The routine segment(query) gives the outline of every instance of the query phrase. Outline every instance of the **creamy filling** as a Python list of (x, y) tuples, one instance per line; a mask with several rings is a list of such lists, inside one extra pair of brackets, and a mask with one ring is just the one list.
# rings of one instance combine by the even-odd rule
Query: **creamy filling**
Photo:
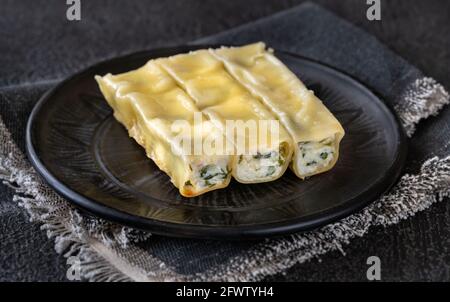
[(321, 141), (317, 141), (303, 142), (298, 143), (298, 149), (299, 155), (297, 158), (297, 165), (298, 169), (302, 175), (309, 175), (328, 166), (335, 158), (335, 149), (333, 145), (333, 141), (330, 137)]
[(258, 152), (253, 155), (239, 155), (238, 160), (236, 175), (240, 180), (245, 181), (256, 181), (268, 179), (272, 179), (280, 175), (283, 171), (283, 167), (285, 160), (284, 155), (280, 154), (279, 150), (275, 151), (271, 151), (263, 152)]
[(191, 170), (191, 175), (189, 180), (185, 182), (185, 186), (192, 186), (200, 190), (207, 188), (213, 187), (217, 185), (221, 185), (227, 180), (228, 176), (232, 171), (227, 167), (227, 163), (224, 161), (222, 164), (220, 161), (215, 163), (196, 163), (198, 164), (191, 163), (189, 167)]

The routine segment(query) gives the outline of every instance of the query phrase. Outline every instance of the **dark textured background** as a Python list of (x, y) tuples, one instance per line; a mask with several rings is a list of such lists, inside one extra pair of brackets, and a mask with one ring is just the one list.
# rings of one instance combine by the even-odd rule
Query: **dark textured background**
[[(298, 4), (304, 1), (203, 1), (144, 1), (108, 1), (82, 0), (82, 21), (69, 23), (65, 18), (65, 1), (16, 1), (2, 1), (0, 8), (0, 87), (12, 86), (63, 77), (93, 62), (76, 55), (75, 49), (88, 45), (92, 52), (91, 59), (117, 55), (108, 50), (113, 44), (132, 39), (137, 40), (133, 48), (143, 49), (158, 46), (180, 44), (242, 24)], [(366, 280), (366, 258), (374, 254), (382, 259), (382, 280), (450, 280), (450, 204), (444, 201), (400, 224), (384, 229), (374, 229), (364, 238), (356, 239), (345, 249), (346, 257), (337, 252), (330, 253), (318, 260), (294, 267), (284, 274), (271, 277), (267, 280), (292, 281), (316, 280), (337, 281)], [(382, 0), (382, 22), (370, 22), (365, 18), (366, 0), (322, 0), (317, 2), (374, 35), (403, 57), (446, 86), (450, 88), (450, 1), (434, 0)], [(52, 240), (48, 240), (37, 224), (28, 223), (26, 214), (22, 213), (19, 219), (7, 214), (18, 215), (12, 200), (12, 189), (0, 186), (0, 209), (2, 222), (0, 232), (0, 280), (54, 281), (65, 280), (65, 259), (54, 252)], [(137, 32), (131, 30), (123, 36), (115, 36), (107, 32), (107, 25), (111, 22), (123, 22), (124, 27), (136, 28), (135, 20), (125, 19), (121, 14), (122, 6), (141, 5), (148, 17)], [(102, 31), (112, 39), (100, 42), (93, 38)], [(38, 250), (28, 248), (37, 244), (42, 247)], [(120, 52), (128, 52), (125, 44)], [(91, 19), (97, 19), (96, 23), (89, 24)], [(55, 46), (48, 50), (49, 43)], [(17, 250), (27, 251), (19, 254)], [(15, 240), (3, 240), (8, 237)]]

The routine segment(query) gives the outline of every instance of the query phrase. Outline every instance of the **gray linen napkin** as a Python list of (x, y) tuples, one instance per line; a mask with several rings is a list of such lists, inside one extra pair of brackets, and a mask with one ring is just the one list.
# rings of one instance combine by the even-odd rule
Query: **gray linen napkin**
[[(86, 279), (112, 281), (224, 280), (232, 281), (258, 280), (333, 250), (341, 250), (352, 238), (366, 234), (371, 227), (394, 224), (415, 214), (439, 200), (448, 199), (450, 192), (450, 111), (446, 110), (419, 132), (414, 134), (415, 126), (420, 120), (436, 114), (450, 99), (443, 87), (430, 78), (425, 77), (419, 70), (393, 53), (374, 38), (361, 30), (318, 6), (308, 3), (303, 5), (195, 42), (200, 43), (237, 44), (263, 40), (273, 48), (297, 53), (323, 62), (345, 71), (369, 86), (397, 111), (410, 138), (411, 147), (405, 175), (391, 191), (363, 210), (340, 221), (313, 231), (279, 238), (250, 242), (221, 242), (166, 238), (149, 234), (85, 215), (76, 210), (66, 201), (53, 192), (37, 175), (24, 157), (24, 128), (29, 112), (39, 96), (57, 82), (47, 81), (0, 89), (0, 178), (15, 190), (14, 200), (27, 210), (32, 220), (39, 221), (49, 237), (54, 237), (56, 250), (67, 257), (76, 256), (81, 262), (81, 276)], [(85, 53), (87, 59), (92, 58), (91, 53)], [(113, 54), (120, 51), (112, 49)]]

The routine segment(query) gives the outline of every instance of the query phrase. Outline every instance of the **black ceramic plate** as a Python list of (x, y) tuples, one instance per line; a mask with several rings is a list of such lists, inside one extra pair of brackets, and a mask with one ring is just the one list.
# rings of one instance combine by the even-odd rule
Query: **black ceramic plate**
[(144, 150), (128, 137), (126, 130), (113, 118), (112, 113), (101, 94), (94, 79), (94, 74), (119, 73), (139, 67), (151, 58), (173, 55), (200, 47), (186, 47), (152, 50), (110, 60), (94, 66), (67, 79), (40, 99), (30, 117), (27, 130), (27, 145), (29, 158), (36, 169), (52, 188), (78, 206), (96, 215), (125, 224), (149, 230), (154, 233), (174, 236), (221, 239), (251, 238), (295, 232), (314, 228), (336, 220), (362, 208), (391, 187), (399, 176), (406, 154), (405, 137), (397, 119), (379, 98), (358, 82), (343, 73), (318, 63), (292, 54), (277, 52), (279, 58), (314, 90), (343, 125), (347, 133), (342, 142), (339, 161), (331, 171), (302, 181), (289, 171), (277, 181), (262, 184), (244, 185), (234, 181), (225, 189), (213, 191), (195, 198), (183, 198), (169, 180), (168, 176), (157, 168), (145, 155)]

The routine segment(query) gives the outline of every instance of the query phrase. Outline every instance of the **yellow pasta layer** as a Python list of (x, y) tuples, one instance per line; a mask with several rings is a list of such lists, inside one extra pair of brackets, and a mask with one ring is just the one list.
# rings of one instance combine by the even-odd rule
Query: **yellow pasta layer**
[[(182, 195), (188, 197), (196, 196), (209, 191), (225, 187), (229, 184), (232, 156), (224, 154), (214, 154), (210, 155), (202, 154), (197, 155), (193, 149), (197, 139), (202, 143), (207, 139), (223, 139), (223, 135), (197, 108), (194, 102), (182, 89), (177, 86), (176, 82), (153, 61), (149, 61), (146, 65), (136, 70), (117, 75), (108, 74), (102, 77), (95, 76), (99, 86), (109, 105), (113, 108), (115, 118), (126, 127), (130, 135), (145, 149), (147, 156), (153, 160), (159, 168), (170, 176), (172, 182), (179, 190)], [(201, 117), (199, 124), (197, 117)], [(189, 142), (188, 148), (185, 143)], [(191, 134), (195, 133), (195, 137)]]
[[(243, 86), (230, 75), (224, 67), (223, 63), (206, 50), (201, 50), (157, 60), (158, 64), (165, 69), (194, 100), (198, 108), (214, 122), (234, 145), (236, 157), (232, 170), (233, 177), (241, 183), (255, 183), (271, 181), (282, 176), (289, 164), (293, 150), (292, 141), (289, 134), (270, 111)], [(234, 123), (236, 131), (230, 131), (230, 121)], [(256, 130), (253, 134), (246, 132), (246, 128)], [(272, 129), (270, 121), (277, 124)]]
[(210, 53), (223, 63), (230, 74), (253, 94), (259, 98), (278, 118), (290, 134), (295, 143), (294, 155), (291, 167), (298, 177), (303, 178), (329, 170), (335, 165), (339, 154), (339, 144), (345, 133), (340, 123), (324, 105), (320, 99), (315, 96), (314, 92), (310, 90), (279, 60), (270, 52), (266, 51), (264, 43), (261, 42), (240, 47), (222, 48), (209, 51)]
[[(115, 75), (95, 76), (100, 88), (107, 101), (114, 111), (115, 118), (127, 128), (129, 134), (145, 149), (147, 156), (153, 160), (160, 169), (170, 176), (172, 182), (183, 196), (190, 197), (228, 186), (231, 176), (241, 183), (260, 183), (274, 180), (282, 176), (289, 165), (298, 177), (303, 178), (327, 171), (335, 165), (339, 155), (339, 145), (345, 133), (340, 123), (316, 96), (279, 60), (266, 48), (264, 43), (256, 43), (240, 47), (200, 50), (171, 57), (152, 60), (142, 67), (126, 73)], [(206, 151), (203, 146), (213, 146), (212, 150)]]

